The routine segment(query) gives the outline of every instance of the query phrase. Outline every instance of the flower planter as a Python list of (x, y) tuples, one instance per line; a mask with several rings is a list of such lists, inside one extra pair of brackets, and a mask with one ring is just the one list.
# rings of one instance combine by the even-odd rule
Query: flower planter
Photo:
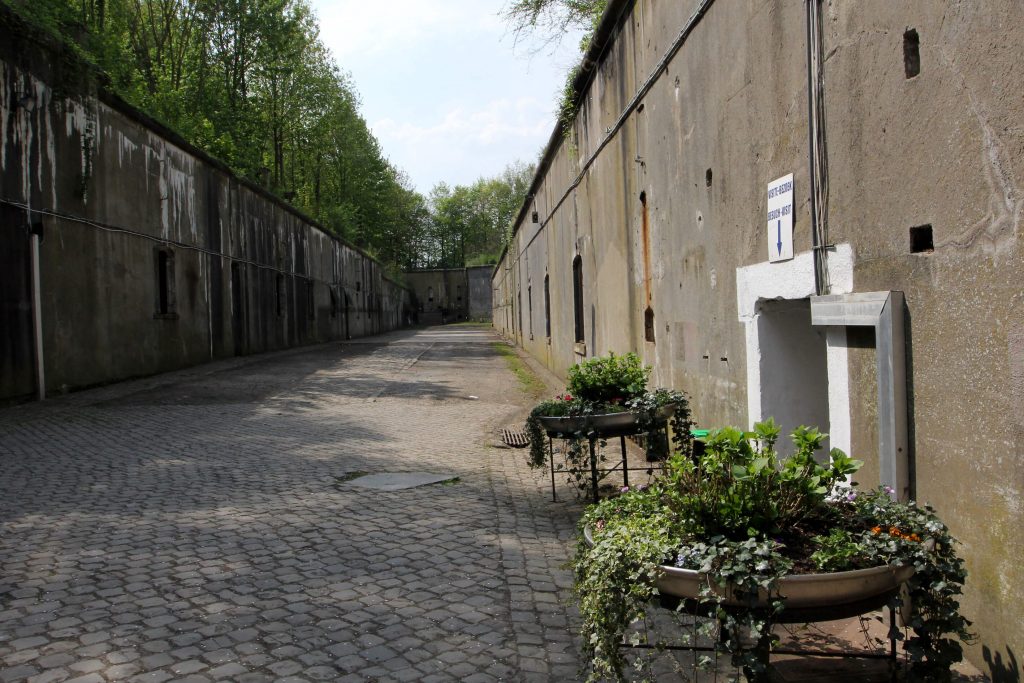
[[(798, 574), (783, 577), (775, 584), (785, 609), (772, 620), (777, 623), (802, 623), (842, 619), (866, 613), (883, 607), (896, 595), (902, 585), (911, 578), (915, 570), (913, 566), (881, 566), (864, 569), (816, 574)], [(696, 606), (702, 586), (710, 584), (715, 592), (724, 596), (723, 606), (750, 609), (770, 609), (769, 596), (763, 589), (756, 598), (735, 595), (732, 590), (719, 588), (708, 575), (699, 571), (663, 565), (656, 583), (659, 594)], [(594, 543), (590, 527), (584, 527), (584, 536), (591, 547)]]
[[(625, 412), (565, 417), (552, 417), (540, 416), (538, 419), (542, 427), (549, 436), (574, 434), (578, 432), (586, 433), (593, 432), (598, 436), (614, 436), (634, 434), (640, 431), (640, 422), (636, 413), (625, 411)], [(654, 414), (654, 424), (659, 427), (672, 415), (676, 404), (667, 404), (659, 408)]]

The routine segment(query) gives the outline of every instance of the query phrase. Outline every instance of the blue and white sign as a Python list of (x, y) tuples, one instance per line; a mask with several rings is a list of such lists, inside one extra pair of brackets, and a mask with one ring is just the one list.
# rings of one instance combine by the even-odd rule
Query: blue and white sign
[(793, 259), (793, 241), (792, 237), (793, 217), (794, 177), (792, 173), (768, 183), (767, 200), (767, 227), (769, 250), (769, 262), (775, 262)]

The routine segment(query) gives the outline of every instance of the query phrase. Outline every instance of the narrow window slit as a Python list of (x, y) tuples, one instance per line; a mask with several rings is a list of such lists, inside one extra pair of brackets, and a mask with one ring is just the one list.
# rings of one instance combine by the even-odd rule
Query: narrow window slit
[(909, 79), (919, 75), (921, 69), (920, 50), (920, 40), (918, 32), (914, 29), (908, 29), (904, 34), (903, 50), (904, 54), (905, 77)]

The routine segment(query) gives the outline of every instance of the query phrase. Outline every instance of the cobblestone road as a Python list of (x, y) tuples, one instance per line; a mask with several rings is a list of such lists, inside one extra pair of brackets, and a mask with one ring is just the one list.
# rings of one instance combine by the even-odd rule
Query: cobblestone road
[[(423, 681), (576, 680), (578, 666), (567, 604), (571, 576), (562, 567), (571, 546), (576, 507), (549, 503), (544, 476), (524, 467), (525, 453), (493, 448), (495, 429), (511, 422), (526, 402), (485, 331), (450, 326), (232, 361), (0, 411), (0, 681), (99, 683), (106, 681)], [(453, 473), (459, 481), (388, 493), (360, 488), (347, 481), (351, 474), (407, 471)]]

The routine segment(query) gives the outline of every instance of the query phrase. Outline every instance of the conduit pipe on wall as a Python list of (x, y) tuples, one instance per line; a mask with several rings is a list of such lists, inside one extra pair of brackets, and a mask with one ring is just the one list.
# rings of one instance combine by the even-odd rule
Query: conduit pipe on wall
[[(515, 256), (508, 261), (507, 269), (519, 261), (522, 255), (543, 231), (562, 205), (579, 185), (601, 153), (615, 137), (642, 100), (667, 69), (670, 63), (713, 4), (715, 0), (702, 0), (680, 30), (672, 43), (613, 123), (607, 130), (592, 154), (581, 164), (579, 172), (560, 197), (550, 208), (532, 236)], [(535, 196), (539, 189), (540, 181), (561, 142), (561, 123), (559, 123), (548, 142), (530, 189), (531, 195)], [(513, 238), (525, 218), (529, 199), (521, 207), (515, 224)], [(576, 95), (577, 103), (587, 90), (589, 81), (580, 81)], [(592, 61), (595, 71), (601, 56), (588, 54), (584, 59), (584, 65)], [(511, 241), (505, 246), (499, 258), (499, 263), (509, 256), (508, 248), (515, 243)]]
[(828, 243), (827, 219), (828, 211), (828, 163), (825, 121), (823, 54), (822, 35), (822, 12), (820, 0), (806, 0), (808, 121), (808, 140), (810, 199), (812, 250), (814, 265), (815, 291), (817, 295), (830, 294), (830, 284), (828, 279), (827, 250), (833, 246)]

